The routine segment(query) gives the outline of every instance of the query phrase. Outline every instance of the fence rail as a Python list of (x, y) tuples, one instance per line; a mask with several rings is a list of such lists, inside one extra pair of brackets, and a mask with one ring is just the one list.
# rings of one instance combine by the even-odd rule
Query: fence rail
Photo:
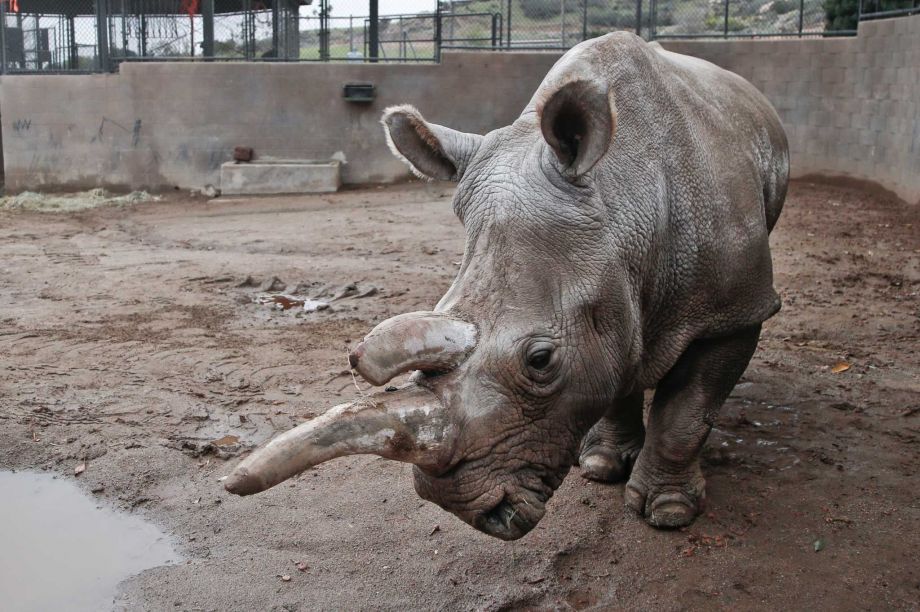
[(859, 14), (860, 20), (869, 20), (920, 14), (920, 0), (859, 0)]
[(442, 50), (564, 50), (583, 40), (614, 30), (630, 30), (648, 39), (665, 39), (842, 36), (855, 34), (859, 20), (920, 14), (920, 0), (440, 0), (390, 1), (388, 5), (417, 10), (409, 13), (380, 13), (381, 0), (334, 0), (296, 0), (0, 0), (0, 73), (114, 71), (120, 63), (136, 61), (252, 61), (275, 62), (326, 61), (367, 62), (439, 62)]

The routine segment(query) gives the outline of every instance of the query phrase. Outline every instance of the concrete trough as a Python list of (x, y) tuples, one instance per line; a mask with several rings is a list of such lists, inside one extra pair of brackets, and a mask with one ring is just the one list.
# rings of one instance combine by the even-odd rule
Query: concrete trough
[(220, 174), (220, 184), (221, 192), (226, 195), (253, 195), (323, 193), (336, 192), (341, 185), (340, 170), (341, 163), (336, 160), (272, 160), (266, 159), (245, 163), (229, 162), (222, 164)]

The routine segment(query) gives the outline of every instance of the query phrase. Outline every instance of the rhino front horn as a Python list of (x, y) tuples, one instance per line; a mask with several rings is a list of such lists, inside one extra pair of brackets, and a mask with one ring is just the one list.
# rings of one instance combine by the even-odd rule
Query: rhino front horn
[(377, 325), (354, 350), (349, 357), (350, 364), (366, 380), (374, 385), (382, 385), (401, 373), (416, 370), (431, 372), (447, 372), (457, 367), (466, 358), (476, 345), (477, 330), (474, 325), (443, 313), (431, 312), (412, 312), (393, 317)]
[(351, 403), (338, 405), (316, 418), (276, 437), (242, 461), (227, 479), (225, 489), (237, 495), (249, 495), (263, 491), (309, 468), (336, 457), (358, 454), (374, 454), (386, 458), (412, 463), (431, 470), (437, 466), (445, 436), (446, 423), (445, 412), (437, 397), (427, 389), (411, 384), (394, 391), (378, 393)]

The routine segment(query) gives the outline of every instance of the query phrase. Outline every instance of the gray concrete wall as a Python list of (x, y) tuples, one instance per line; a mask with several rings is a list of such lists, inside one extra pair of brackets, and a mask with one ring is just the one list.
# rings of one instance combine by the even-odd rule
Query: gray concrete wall
[[(286, 158), (328, 158), (340, 150), (347, 158), (342, 177), (345, 183), (384, 182), (406, 177), (405, 168), (388, 153), (377, 119), (385, 106), (405, 102), (415, 104), (430, 120), (463, 130), (482, 133), (513, 121), (558, 55), (550, 53), (446, 53), (442, 65), (175, 63), (123, 65), (120, 74), (67, 76), (6, 76), (0, 79), (4, 160), (9, 191), (102, 186), (129, 188), (198, 188), (218, 181), (220, 164), (230, 159), (234, 145), (252, 146), (258, 155)], [(757, 41), (740, 40), (667, 42), (667, 48), (707, 59), (747, 77), (769, 97), (783, 119), (790, 138), (794, 176), (819, 174), (875, 181), (910, 202), (920, 202), (920, 16), (863, 23), (858, 38)], [(378, 99), (371, 105), (346, 104), (341, 95), (346, 82), (373, 82), (378, 88)]]
[(793, 176), (823, 175), (844, 177), (875, 182), (911, 203), (920, 203), (920, 15), (860, 23), (858, 37), (841, 39), (699, 41), (663, 43), (671, 50), (701, 57), (737, 73), (749, 80), (771, 100), (783, 121), (790, 143)]
[[(441, 65), (196, 63), (124, 64), (119, 74), (66, 76), (5, 76), (0, 81), (0, 107), (3, 111), (7, 189), (12, 190), (105, 186), (139, 188), (199, 188), (208, 183), (218, 184), (220, 163), (230, 160), (234, 145), (252, 146), (258, 156), (325, 160), (340, 150), (348, 159), (341, 176), (346, 183), (383, 182), (405, 178), (407, 169), (388, 152), (379, 119), (385, 106), (407, 102), (416, 105), (428, 119), (466, 131), (485, 132), (514, 121), (558, 55), (553, 54), (447, 53)], [(341, 89), (347, 82), (371, 82), (377, 86), (377, 98), (371, 105), (344, 102)]]

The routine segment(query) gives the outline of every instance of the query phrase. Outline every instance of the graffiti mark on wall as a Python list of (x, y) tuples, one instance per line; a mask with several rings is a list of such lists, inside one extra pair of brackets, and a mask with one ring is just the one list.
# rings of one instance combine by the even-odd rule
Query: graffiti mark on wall
[(27, 131), (31, 129), (31, 119), (18, 119), (13, 122), (13, 127), (14, 131), (20, 134)]
[(103, 116), (96, 133), (90, 140), (90, 143), (101, 142), (105, 133), (106, 126), (111, 126), (132, 135), (132, 145), (137, 146), (140, 138), (141, 122), (140, 118), (135, 120), (132, 129), (118, 122), (107, 117)]

